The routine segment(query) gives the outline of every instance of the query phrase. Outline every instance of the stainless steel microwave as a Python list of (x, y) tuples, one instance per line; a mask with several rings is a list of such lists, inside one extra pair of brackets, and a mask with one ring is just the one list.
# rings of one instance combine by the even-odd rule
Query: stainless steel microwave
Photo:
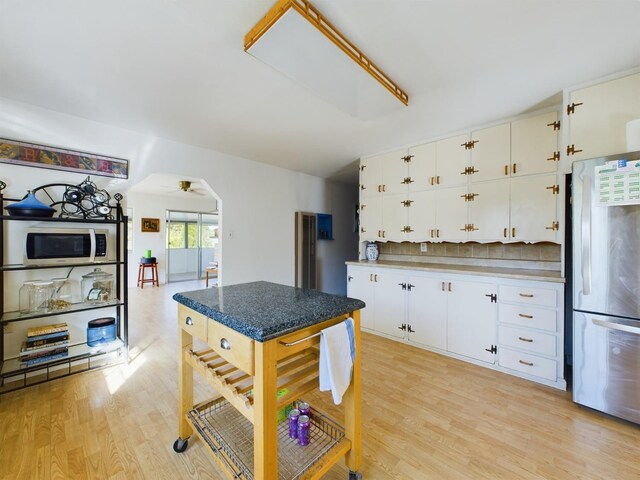
[(49, 265), (90, 262), (113, 261), (112, 253), (113, 247), (109, 239), (111, 233), (105, 229), (81, 228), (42, 228), (28, 228), (26, 232), (26, 239), (24, 259), (25, 265)]

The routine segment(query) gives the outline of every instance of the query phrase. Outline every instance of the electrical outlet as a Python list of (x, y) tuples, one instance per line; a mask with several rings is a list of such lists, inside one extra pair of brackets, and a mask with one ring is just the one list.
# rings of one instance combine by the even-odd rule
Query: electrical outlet
[(425, 242), (421, 243), (420, 244), (420, 252), (422, 253), (426, 253), (427, 251), (427, 243), (423, 243)]

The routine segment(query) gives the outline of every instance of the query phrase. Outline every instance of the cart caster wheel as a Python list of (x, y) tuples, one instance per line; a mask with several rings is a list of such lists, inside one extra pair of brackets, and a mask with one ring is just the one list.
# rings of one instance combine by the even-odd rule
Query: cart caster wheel
[(174, 452), (178, 453), (182, 453), (186, 450), (188, 443), (188, 439), (183, 440), (179, 438), (174, 442), (173, 447)]
[(358, 472), (349, 471), (349, 480), (362, 480), (362, 473)]

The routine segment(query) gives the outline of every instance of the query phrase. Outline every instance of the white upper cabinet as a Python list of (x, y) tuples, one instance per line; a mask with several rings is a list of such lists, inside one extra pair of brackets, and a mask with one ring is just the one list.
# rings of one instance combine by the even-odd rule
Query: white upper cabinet
[(408, 230), (408, 212), (409, 208), (405, 205), (407, 198), (407, 194), (399, 194), (387, 195), (385, 194), (382, 199), (382, 219), (383, 231), (381, 240), (386, 241), (401, 242), (406, 240)]
[(382, 232), (383, 228), (382, 217), (382, 197), (378, 196), (371, 197), (365, 197), (361, 198), (359, 219), (360, 223), (360, 240), (377, 241), (382, 240)]
[(558, 119), (558, 112), (555, 111), (511, 122), (511, 165), (505, 163), (504, 167), (505, 171), (509, 170), (512, 176), (517, 176), (556, 172), (560, 158), (559, 141), (559, 135), (560, 123)]
[(409, 214), (408, 223), (413, 231), (408, 233), (408, 240), (414, 242), (433, 241), (437, 241), (436, 204), (438, 196), (438, 192), (434, 190), (412, 193), (410, 198), (413, 202), (409, 208)]
[(516, 178), (511, 179), (511, 214), (510, 239), (515, 241), (536, 242), (540, 241), (559, 242), (558, 234), (560, 225), (559, 224), (557, 204), (559, 199), (563, 194), (556, 175), (543, 175), (539, 176)]
[(423, 191), (429, 189), (434, 188), (437, 177), (436, 162), (436, 143), (434, 142), (409, 148), (408, 154), (411, 158), (409, 169), (411, 180), (409, 187), (409, 192)]
[(632, 120), (640, 118), (640, 73), (638, 73), (588, 87), (570, 91), (566, 98), (565, 112), (568, 123), (568, 133), (565, 153), (569, 164), (574, 161), (579, 160), (626, 152), (626, 123)]
[(408, 162), (406, 149), (400, 149), (395, 151), (362, 159), (360, 163), (360, 191), (361, 197), (368, 197), (387, 194), (407, 193), (408, 181)]
[(510, 164), (510, 124), (506, 123), (492, 127), (472, 132), (469, 148), (471, 155), (471, 178), (472, 182), (476, 182), (503, 178), (507, 173), (504, 166)]
[(468, 202), (465, 202), (465, 196), (467, 193), (467, 186), (443, 189), (438, 191), (436, 210), (437, 236), (437, 241), (461, 242), (468, 239), (468, 229), (466, 229), (468, 222)]
[(480, 183), (472, 185), (472, 191), (469, 195), (470, 215), (470, 230), (469, 240), (480, 241), (508, 240), (508, 234), (510, 206), (510, 181), (509, 178)]
[(440, 187), (447, 187), (465, 185), (467, 184), (467, 176), (464, 171), (470, 166), (470, 150), (465, 148), (465, 144), (469, 144), (470, 134), (465, 134), (442, 140), (436, 142), (437, 170), (434, 183)]

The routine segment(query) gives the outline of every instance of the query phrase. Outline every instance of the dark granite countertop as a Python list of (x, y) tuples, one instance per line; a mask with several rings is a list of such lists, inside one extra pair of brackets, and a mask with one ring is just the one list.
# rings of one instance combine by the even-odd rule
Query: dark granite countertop
[(297, 288), (263, 281), (177, 293), (172, 298), (178, 302), (224, 325), (257, 341), (262, 342), (276, 338), (306, 327), (365, 307), (365, 303), (360, 300), (304, 289)]

